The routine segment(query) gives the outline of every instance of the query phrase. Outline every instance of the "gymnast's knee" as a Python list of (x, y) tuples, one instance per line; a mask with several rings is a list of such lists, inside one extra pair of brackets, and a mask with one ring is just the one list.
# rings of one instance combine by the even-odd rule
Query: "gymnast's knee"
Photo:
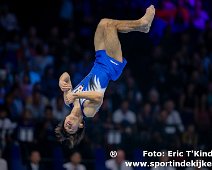
[(106, 27), (113, 26), (113, 22), (112, 19), (104, 18), (105, 19), (101, 19), (98, 25), (98, 26), (102, 27)]

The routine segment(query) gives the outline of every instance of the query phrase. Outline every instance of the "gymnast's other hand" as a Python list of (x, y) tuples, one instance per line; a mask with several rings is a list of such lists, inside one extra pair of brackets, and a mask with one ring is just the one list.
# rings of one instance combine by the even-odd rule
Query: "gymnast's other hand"
[(70, 91), (68, 92), (67, 93), (65, 97), (64, 95), (64, 99), (66, 104), (70, 104), (73, 103), (76, 98), (76, 96), (74, 95), (75, 94)]

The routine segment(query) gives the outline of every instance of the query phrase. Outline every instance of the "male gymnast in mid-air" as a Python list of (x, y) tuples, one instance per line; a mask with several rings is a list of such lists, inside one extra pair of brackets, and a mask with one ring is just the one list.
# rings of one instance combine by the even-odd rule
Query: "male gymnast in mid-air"
[(55, 130), (58, 140), (72, 148), (80, 142), (84, 136), (85, 124), (84, 117), (93, 117), (99, 109), (103, 102), (104, 93), (108, 85), (110, 80), (116, 81), (120, 76), (127, 62), (125, 58), (122, 57), (122, 53), (121, 46), (118, 36), (118, 32), (122, 33), (126, 33), (136, 31), (147, 33), (149, 32), (155, 13), (155, 9), (153, 5), (152, 5), (146, 9), (145, 15), (141, 18), (137, 20), (124, 20), (102, 19), (99, 23), (96, 30), (94, 38), (94, 43), (96, 54), (96, 58), (93, 67), (88, 75), (72, 90), (72, 86), (69, 74), (66, 72), (61, 75), (59, 81), (59, 85), (64, 94), (64, 98), (65, 104), (71, 107), (72, 109), (69, 115), (65, 117), (64, 121), (59, 124)]

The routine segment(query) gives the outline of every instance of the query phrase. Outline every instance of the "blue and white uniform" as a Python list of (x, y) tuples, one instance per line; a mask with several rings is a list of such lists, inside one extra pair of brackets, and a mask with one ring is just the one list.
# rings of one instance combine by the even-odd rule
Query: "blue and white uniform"
[[(75, 93), (85, 91), (95, 91), (100, 92), (104, 94), (105, 91), (108, 85), (110, 80), (114, 80), (113, 81), (117, 80), (120, 76), (124, 68), (127, 63), (126, 59), (124, 57), (122, 62), (120, 62), (111, 57), (107, 55), (105, 50), (100, 50), (96, 51), (96, 58), (94, 64), (89, 74), (74, 88), (73, 92)], [(80, 104), (82, 109), (83, 107), (83, 103), (84, 103), (86, 99), (80, 99)]]

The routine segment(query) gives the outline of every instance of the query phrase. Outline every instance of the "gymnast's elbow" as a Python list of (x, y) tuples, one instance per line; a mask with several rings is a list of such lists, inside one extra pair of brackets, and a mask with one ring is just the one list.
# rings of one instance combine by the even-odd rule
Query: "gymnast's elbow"
[(90, 117), (91, 118), (95, 116), (95, 114), (93, 113), (87, 113), (86, 112), (85, 117)]
[(84, 113), (85, 115), (85, 117), (92, 118), (95, 116), (96, 112), (90, 112), (92, 113), (87, 112), (89, 113)]

